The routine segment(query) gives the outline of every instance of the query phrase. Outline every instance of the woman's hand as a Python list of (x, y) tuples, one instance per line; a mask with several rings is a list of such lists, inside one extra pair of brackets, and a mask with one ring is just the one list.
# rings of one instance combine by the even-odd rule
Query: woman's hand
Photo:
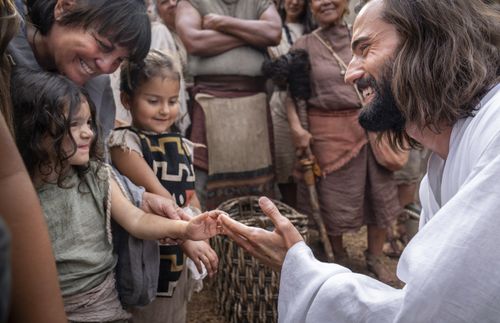
[(207, 211), (190, 219), (186, 228), (185, 237), (186, 240), (194, 240), (196, 241), (209, 239), (219, 233), (222, 229), (217, 220), (221, 214), (224, 214), (224, 212), (219, 210), (215, 210), (211, 211)]
[(306, 130), (300, 126), (291, 129), (292, 137), (294, 145), (296, 148), (296, 156), (299, 157), (309, 157), (308, 154), (310, 154), (310, 144), (312, 143), (313, 139), (312, 135)]
[(287, 218), (281, 215), (275, 205), (266, 197), (259, 198), (259, 204), (264, 213), (271, 219), (276, 229), (272, 232), (259, 228), (249, 227), (236, 221), (226, 215), (222, 215), (218, 218), (223, 227), (223, 233), (229, 237), (264, 264), (277, 271), (280, 271), (287, 252), (292, 246), (303, 239), (299, 232)]
[(207, 270), (209, 277), (213, 277), (217, 273), (219, 260), (216, 253), (210, 246), (207, 242), (203, 241), (198, 241), (186, 240), (181, 246), (182, 249), (187, 256), (193, 261), (196, 266), (199, 273), (202, 274), (202, 263)]

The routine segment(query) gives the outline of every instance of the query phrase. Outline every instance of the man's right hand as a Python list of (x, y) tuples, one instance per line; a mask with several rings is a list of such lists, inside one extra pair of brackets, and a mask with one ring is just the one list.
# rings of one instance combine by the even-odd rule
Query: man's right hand
[(287, 218), (281, 215), (279, 211), (273, 203), (267, 197), (260, 197), (259, 204), (263, 212), (271, 219), (276, 229), (272, 232), (259, 228), (249, 227), (232, 219), (226, 215), (221, 215), (219, 219), (223, 227), (223, 233), (233, 240), (256, 258), (266, 265), (279, 272), (289, 249), (298, 242), (302, 241), (303, 239), (299, 232)]

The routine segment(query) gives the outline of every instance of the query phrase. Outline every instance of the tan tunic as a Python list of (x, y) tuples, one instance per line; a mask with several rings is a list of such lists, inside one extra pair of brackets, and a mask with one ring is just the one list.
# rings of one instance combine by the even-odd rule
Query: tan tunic
[[(205, 75), (233, 75), (256, 76), (262, 75), (261, 70), (261, 66), (265, 58), (264, 52), (250, 46), (241, 46), (217, 55), (208, 57), (192, 56), (188, 56), (188, 69), (190, 74), (194, 76)], [(264, 12), (273, 3), (269, 0), (189, 0), (190, 4), (203, 16), (211, 13), (243, 19), (258, 20)]]

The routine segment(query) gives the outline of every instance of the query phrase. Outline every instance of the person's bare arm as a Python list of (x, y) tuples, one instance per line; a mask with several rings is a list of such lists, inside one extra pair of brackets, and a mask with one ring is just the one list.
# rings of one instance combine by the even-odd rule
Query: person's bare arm
[(3, 218), (11, 234), (11, 302), (9, 318), (9, 322), (67, 322), (58, 281), (58, 276), (47, 227), (38, 198), (31, 181), (2, 116), (0, 114), (0, 214)]
[(170, 193), (163, 186), (153, 171), (144, 159), (135, 151), (128, 151), (117, 146), (110, 148), (110, 153), (113, 164), (119, 171), (136, 185), (144, 187), (146, 191), (152, 193), (168, 198), (173, 199)]
[(153, 214), (147, 213), (136, 207), (124, 196), (115, 180), (111, 178), (111, 214), (114, 220), (132, 235), (139, 239), (152, 240), (162, 239), (168, 237), (174, 239), (189, 240), (205, 240), (217, 234), (217, 218), (222, 212), (217, 210), (203, 213), (194, 217), (190, 221), (178, 220), (173, 220)]
[(187, 1), (180, 1), (177, 7), (176, 18), (176, 30), (184, 45), (188, 53), (197, 56), (214, 56), (238, 47), (245, 45), (243, 41), (237, 37), (214, 30), (208, 29), (203, 29), (202, 25), (203, 19), (197, 10)]
[(275, 46), (279, 44), (281, 39), (281, 19), (274, 6), (269, 6), (262, 14), (258, 20), (251, 20), (241, 19), (233, 17), (214, 14), (209, 14), (203, 17), (203, 28), (207, 30), (209, 29), (214, 30), (237, 37), (249, 45), (256, 47), (264, 48), (270, 46)]
[(309, 151), (309, 147), (312, 141), (312, 136), (307, 130), (302, 127), (297, 111), (296, 104), (288, 93), (285, 103), (287, 116), (291, 132), (294, 145), (297, 150), (297, 155), (300, 156), (304, 155), (304, 153)]

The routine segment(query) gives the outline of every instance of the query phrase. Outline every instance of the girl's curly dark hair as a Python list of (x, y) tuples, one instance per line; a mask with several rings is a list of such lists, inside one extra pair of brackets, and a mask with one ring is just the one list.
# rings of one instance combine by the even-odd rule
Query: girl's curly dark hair
[[(95, 117), (95, 107), (87, 92), (63, 76), (47, 72), (35, 71), (24, 68), (17, 68), (12, 75), (11, 82), (11, 92), (14, 114), (14, 125), (16, 137), (16, 143), (29, 173), (33, 179), (36, 174), (47, 175), (57, 173), (57, 186), (66, 187), (64, 181), (70, 173), (71, 167), (68, 167), (67, 160), (76, 153), (77, 147), (76, 143), (70, 132), (70, 125), (71, 119), (79, 110), (82, 102), (87, 102), (90, 108), (94, 133), (94, 139), (91, 145), (89, 155), (92, 160), (103, 161), (102, 145), (99, 141), (99, 132)], [(69, 153), (63, 149), (63, 141), (67, 135), (70, 139), (73, 147)], [(89, 170), (89, 165), (74, 167), (80, 178)]]
[(271, 79), (276, 84), (280, 90), (284, 90), (288, 89), (292, 97), (296, 100), (307, 100), (311, 97), (310, 78), (310, 63), (308, 54), (305, 50), (299, 49), (291, 50), (286, 54), (281, 56), (274, 60), (268, 59), (263, 63), (262, 70), (264, 76)]

